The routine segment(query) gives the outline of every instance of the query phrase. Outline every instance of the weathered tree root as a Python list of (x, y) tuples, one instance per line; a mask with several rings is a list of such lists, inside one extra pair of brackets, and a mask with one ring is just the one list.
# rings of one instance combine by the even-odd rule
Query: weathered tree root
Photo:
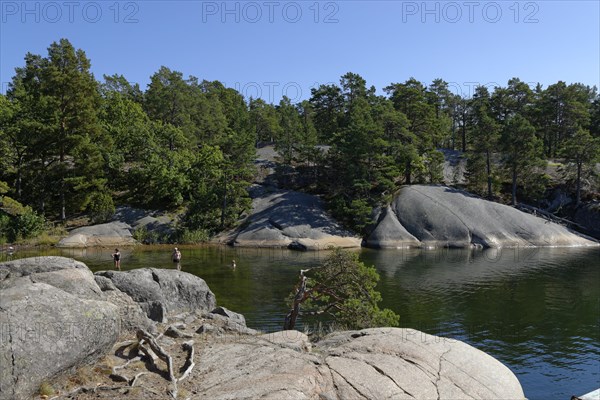
[[(158, 343), (157, 339), (145, 330), (138, 330), (136, 334), (137, 340), (131, 340), (117, 344), (121, 352), (133, 345), (147, 357), (154, 366), (158, 369), (155, 361), (159, 358), (167, 364), (168, 380), (172, 383), (167, 391), (172, 398), (176, 399), (178, 395), (178, 390), (177, 383), (189, 377), (195, 365), (194, 358), (195, 351), (193, 339), (182, 344), (182, 349), (188, 352), (181, 376), (176, 379), (173, 368), (173, 359)], [(96, 394), (101, 391), (121, 390), (125, 390), (136, 385), (140, 377), (148, 373), (147, 371), (139, 372), (132, 378), (118, 372), (124, 369), (132, 363), (143, 359), (139, 355), (128, 360), (122, 365), (112, 366), (111, 371), (110, 378), (119, 382), (126, 382), (128, 386), (117, 386), (111, 387), (107, 386), (79, 387), (68, 393), (53, 397), (49, 400), (56, 400), (64, 398), (72, 398), (81, 393), (89, 393)], [(155, 392), (148, 388), (140, 387)]]
[(131, 383), (132, 379), (131, 379), (124, 375), (117, 373), (117, 370), (123, 369), (127, 367), (132, 362), (141, 360), (140, 356), (132, 358), (125, 363), (124, 364), (112, 367), (110, 376), (109, 377), (115, 381), (126, 382), (130, 385), (128, 386), (133, 386)]
[[(147, 354), (148, 352), (144, 345), (147, 343), (151, 350), (162, 360), (167, 364), (167, 370), (169, 377), (169, 381), (176, 382), (176, 379), (173, 372), (173, 368), (172, 357), (161, 347), (153, 336), (147, 332), (143, 330), (138, 330), (136, 334), (137, 337), (140, 342), (139, 346), (142, 351)], [(144, 342), (146, 343), (142, 343), (142, 339)]]
[(184, 365), (185, 369), (182, 375), (177, 381), (179, 382), (188, 377), (195, 365), (193, 358), (194, 358), (194, 341), (189, 341), (184, 343), (183, 342), (182, 348), (183, 346), (183, 349), (188, 351), (188, 355), (186, 359), (186, 361)]
[[(140, 330), (136, 333), (139, 340), (139, 348), (146, 354), (150, 355), (154, 362), (155, 358), (159, 358), (167, 364), (169, 379), (172, 383), (172, 385), (168, 392), (173, 398), (177, 398), (178, 389), (177, 387), (177, 383), (187, 378), (191, 373), (195, 366), (194, 357), (195, 352), (194, 347), (194, 340), (183, 343), (182, 348), (188, 352), (184, 366), (184, 370), (182, 374), (179, 378), (175, 378), (172, 363), (172, 357), (158, 344), (156, 339), (152, 337), (149, 333)], [(135, 382), (136, 376), (131, 384), (132, 387)], [(146, 348), (145, 343), (147, 343), (150, 349)]]

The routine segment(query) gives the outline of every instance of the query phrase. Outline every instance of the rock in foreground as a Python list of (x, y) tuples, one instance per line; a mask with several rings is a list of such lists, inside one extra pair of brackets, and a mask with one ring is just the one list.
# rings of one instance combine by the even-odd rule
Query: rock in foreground
[[(179, 380), (186, 355), (190, 345), (195, 348), (194, 367), (189, 375), (177, 382), (178, 398), (222, 400), (229, 399), (299, 399), (330, 400), (363, 399), (501, 399), (522, 400), (524, 395), (518, 380), (510, 370), (492, 357), (462, 342), (429, 335), (412, 329), (382, 328), (333, 333), (320, 342), (312, 345), (307, 336), (299, 331), (285, 331), (266, 334), (246, 333), (227, 329), (193, 332), (198, 325), (206, 326), (212, 320), (206, 315), (182, 316), (187, 322), (177, 324), (180, 328), (167, 327), (167, 331), (178, 333), (159, 337), (158, 343), (175, 361), (175, 377)], [(80, 400), (98, 399), (98, 389), (106, 388), (113, 399), (165, 399), (174, 386), (164, 377), (165, 363), (159, 362), (153, 372), (144, 374), (144, 364), (131, 364), (118, 371), (126, 377), (141, 376), (133, 389), (125, 384), (117, 385), (107, 376), (102, 376), (76, 397)], [(107, 358), (111, 364), (123, 365), (130, 356), (122, 358), (123, 347), (116, 346)]]
[(428, 186), (416, 185), (402, 188), (392, 202), (389, 208), (382, 213), (378, 224), (366, 241), (368, 246), (393, 248), (402, 247), (460, 247), (479, 246), (488, 248), (507, 247), (552, 246), (592, 246), (597, 244), (559, 225), (520, 211), (515, 208), (482, 199), (466, 192), (442, 186)]
[[(214, 296), (202, 279), (184, 272), (172, 270), (144, 269), (127, 272), (108, 272), (95, 276), (85, 264), (68, 258), (60, 257), (33, 257), (0, 264), (0, 399), (27, 399), (40, 388), (40, 384), (63, 372), (92, 362), (108, 353), (120, 336), (142, 329), (152, 332), (156, 330), (155, 324), (146, 315), (148, 311), (160, 309), (161, 322), (166, 322), (166, 313), (183, 311), (203, 313), (212, 310), (216, 305)], [(229, 312), (228, 317), (217, 315), (225, 320), (220, 322), (221, 329), (245, 328), (245, 321), (237, 314), (222, 308), (218, 312)]]
[(120, 334), (120, 319), (118, 306), (102, 300), (101, 291), (95, 283), (92, 273), (84, 264), (63, 257), (37, 257), (0, 264), (0, 399), (26, 399), (39, 388), (41, 382), (65, 370), (93, 361), (110, 350)]
[(154, 268), (143, 268), (127, 271), (101, 271), (96, 273), (96, 278), (102, 277), (109, 279), (116, 288), (129, 296), (140, 305), (150, 319), (159, 322), (165, 322), (168, 314), (190, 311), (210, 311), (216, 307), (216, 301), (215, 297), (204, 280), (189, 273), (176, 270), (166, 270)]
[[(193, 393), (189, 399), (270, 399), (274, 400), (291, 399), (453, 399), (524, 399), (523, 391), (516, 377), (508, 368), (490, 356), (462, 342), (428, 335), (413, 329), (379, 328), (335, 333), (316, 344), (311, 344), (306, 335), (297, 331), (287, 331), (253, 336), (245, 335), (195, 335), (197, 364), (189, 378), (179, 383), (180, 393)], [(137, 395), (156, 400), (168, 389), (164, 381), (161, 389), (148, 380), (142, 380), (141, 386), (151, 386), (157, 394), (142, 392)], [(170, 352), (177, 353), (180, 344), (166, 341)], [(123, 400), (134, 397), (122, 395)], [(133, 376), (137, 371), (130, 371), (128, 375)]]

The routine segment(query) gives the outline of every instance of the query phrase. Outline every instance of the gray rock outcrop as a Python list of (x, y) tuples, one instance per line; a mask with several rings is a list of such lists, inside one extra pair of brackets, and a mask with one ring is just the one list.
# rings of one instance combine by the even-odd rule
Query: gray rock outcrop
[(378, 224), (365, 242), (372, 247), (467, 247), (472, 246), (493, 247), (562, 246), (592, 246), (597, 244), (559, 225), (520, 211), (515, 208), (482, 199), (466, 192), (442, 186), (428, 186), (416, 185), (402, 188), (382, 216)]
[(21, 399), (27, 398), (38, 389), (41, 382), (65, 370), (93, 361), (107, 352), (116, 341), (120, 333), (120, 319), (118, 307), (102, 299), (102, 294), (91, 273), (84, 264), (61, 257), (37, 257), (0, 264), (0, 324), (1, 330), (0, 351), (0, 398)]
[(362, 241), (352, 233), (342, 228), (332, 217), (328, 215), (321, 200), (314, 196), (299, 192), (260, 188), (255, 186), (253, 190), (253, 210), (243, 227), (235, 233), (231, 242), (234, 246), (247, 247), (285, 247), (302, 250), (315, 250), (326, 249), (332, 246), (345, 248), (360, 247)]
[(143, 239), (145, 242), (154, 243), (163, 239), (168, 238), (175, 233), (174, 223), (174, 219), (162, 212), (149, 210), (144, 210), (125, 206), (117, 207), (114, 217), (114, 221), (118, 221), (123, 222), (131, 226), (132, 230), (142, 229), (146, 231), (147, 238)]
[(406, 230), (399, 221), (396, 215), (390, 206), (387, 206), (382, 212), (375, 228), (367, 238), (366, 237), (365, 243), (367, 247), (384, 248), (411, 247), (420, 247), (420, 241)]
[(254, 398), (275, 399), (385, 399), (525, 399), (523, 391), (516, 377), (508, 368), (490, 356), (462, 342), (433, 336), (411, 329), (379, 328), (359, 331), (334, 333), (312, 347), (303, 333), (291, 331), (238, 339), (234, 342), (218, 341), (200, 349), (199, 358), (203, 360), (194, 374), (195, 391), (210, 399)]
[(174, 270), (165, 270), (153, 268), (145, 268), (128, 271), (101, 271), (96, 273), (96, 277), (103, 277), (109, 279), (116, 288), (130, 296), (134, 301), (140, 305), (150, 319), (160, 322), (166, 322), (167, 313), (175, 313), (198, 310), (207, 312), (214, 309), (216, 305), (215, 297), (204, 280), (194, 275), (185, 272)]
[(100, 246), (115, 247), (133, 245), (138, 243), (132, 236), (132, 229), (130, 225), (123, 222), (116, 221), (108, 223), (77, 228), (71, 231), (67, 237), (60, 240), (57, 247), (74, 248)]

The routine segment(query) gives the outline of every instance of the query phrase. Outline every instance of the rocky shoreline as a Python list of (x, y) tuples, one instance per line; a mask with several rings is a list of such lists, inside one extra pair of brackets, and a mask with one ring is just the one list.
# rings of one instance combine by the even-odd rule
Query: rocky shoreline
[[(569, 247), (598, 246), (597, 241), (551, 221), (521, 211), (512, 207), (482, 199), (467, 192), (440, 185), (415, 185), (402, 187), (389, 205), (379, 210), (369, 234), (364, 239), (345, 229), (328, 214), (321, 199), (309, 194), (256, 185), (251, 190), (254, 208), (238, 228), (219, 235), (211, 242), (239, 247), (262, 248), (288, 248), (294, 250), (324, 250), (331, 247), (358, 248), (362, 246), (374, 248), (451, 248), (552, 247)], [(173, 221), (143, 215), (138, 209), (137, 212), (121, 210), (119, 219), (110, 223), (80, 228), (71, 231), (70, 235), (59, 242), (58, 247), (92, 247), (97, 246), (120, 247), (138, 244), (132, 234), (138, 226), (150, 230), (155, 229), (157, 235), (174, 230)], [(586, 219), (592, 221), (597, 210), (590, 207), (586, 212)]]
[[(382, 328), (332, 333), (314, 344), (302, 332), (288, 331), (264, 334), (246, 327), (244, 316), (218, 306), (215, 298), (203, 279), (181, 271), (147, 268), (125, 272), (105, 271), (94, 274), (82, 263), (64, 257), (36, 257), (0, 264), (0, 323), (2, 327), (0, 346), (0, 398), (29, 399), (42, 389), (54, 391), (47, 398), (163, 399), (168, 398), (254, 399), (434, 398), (443, 399), (501, 398), (524, 399), (523, 391), (516, 377), (508, 368), (490, 356), (460, 341), (433, 336), (412, 329)], [(164, 362), (161, 352), (168, 355), (170, 362)]]

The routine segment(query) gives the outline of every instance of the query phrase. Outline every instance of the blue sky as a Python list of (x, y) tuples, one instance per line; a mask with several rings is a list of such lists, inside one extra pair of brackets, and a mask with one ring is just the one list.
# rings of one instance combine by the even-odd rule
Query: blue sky
[(92, 70), (98, 80), (105, 74), (121, 74), (145, 88), (151, 75), (162, 65), (202, 79), (219, 80), (247, 95), (277, 103), (284, 93), (295, 102), (309, 97), (311, 88), (323, 83), (338, 82), (340, 76), (349, 71), (360, 74), (382, 94), (382, 88), (393, 82), (403, 82), (412, 76), (427, 84), (439, 77), (448, 81), (453, 92), (469, 95), (477, 84), (493, 86), (502, 85), (515, 76), (527, 82), (541, 82), (545, 87), (560, 80), (600, 86), (600, 1), (430, 1), (284, 1), (274, 0), (241, 2), (233, 1), (55, 1), (29, 2), (0, 0), (0, 79), (3, 91), (27, 52), (45, 55), (49, 43), (64, 37), (86, 52), (92, 63)]

